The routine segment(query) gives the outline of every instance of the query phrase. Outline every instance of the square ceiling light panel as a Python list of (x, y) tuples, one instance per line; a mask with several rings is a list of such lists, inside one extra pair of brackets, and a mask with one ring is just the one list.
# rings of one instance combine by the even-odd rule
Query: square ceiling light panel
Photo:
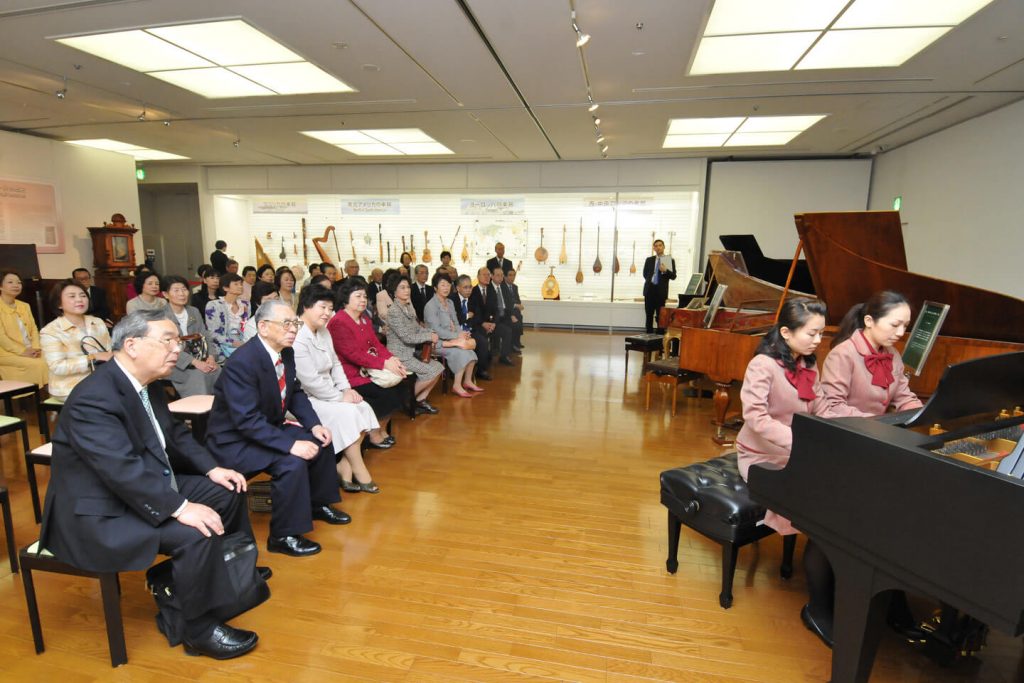
[(667, 149), (690, 148), (707, 148), (741, 146), (783, 146), (825, 117), (825, 113), (813, 115), (749, 117), (727, 117), (680, 119), (671, 119), (663, 145)]
[(317, 139), (360, 156), (428, 155), (432, 156), (454, 154), (453, 151), (418, 128), (396, 129), (330, 130), (316, 131), (299, 131), (304, 135)]
[(356, 92), (353, 88), (242, 20), (233, 19), (182, 25), (155, 27), (82, 36), (58, 37), (56, 41), (196, 93), (207, 98), (218, 98)]
[(137, 160), (164, 160), (189, 159), (187, 157), (119, 141), (110, 139), (85, 139), (68, 141), (70, 144), (126, 154), (133, 157)]
[(819, 69), (892, 67), (901, 65), (988, 4), (991, 0), (815, 0), (716, 0), (689, 70), (689, 75)]

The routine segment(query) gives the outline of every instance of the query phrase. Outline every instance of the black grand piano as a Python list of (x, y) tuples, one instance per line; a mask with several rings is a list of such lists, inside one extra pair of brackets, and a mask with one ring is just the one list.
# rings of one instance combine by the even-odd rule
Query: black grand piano
[(749, 475), (749, 492), (759, 502), (787, 517), (822, 548), (834, 567), (836, 582), (832, 683), (863, 683), (869, 678), (892, 589), (901, 589), (928, 595), (1016, 637), (1024, 631), (1024, 441), (1021, 437), (1024, 415), (1024, 351), (974, 359), (947, 368), (935, 392), (922, 410), (873, 418), (823, 419), (799, 414), (794, 418), (791, 458), (784, 470), (753, 465)]

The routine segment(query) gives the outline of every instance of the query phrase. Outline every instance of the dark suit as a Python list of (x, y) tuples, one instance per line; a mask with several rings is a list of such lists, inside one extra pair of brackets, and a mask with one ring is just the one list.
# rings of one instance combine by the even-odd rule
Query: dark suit
[(666, 271), (659, 274), (658, 282), (654, 284), (653, 280), (656, 270), (657, 256), (651, 256), (646, 259), (643, 269), (644, 285), (643, 293), (645, 302), (645, 325), (647, 333), (653, 333), (657, 325), (658, 310), (664, 305), (668, 297), (669, 282), (676, 278), (674, 258), (665, 254), (662, 258), (665, 263)]
[[(479, 296), (475, 297), (472, 294), (466, 302), (466, 311), (463, 313), (463, 304), (461, 295), (456, 292), (452, 300), (455, 306), (457, 318), (460, 325), (468, 327), (476, 344), (475, 352), (477, 357), (477, 370), (484, 373), (488, 370), (491, 360), (489, 345), (489, 336), (482, 328), (482, 323), (485, 322), (486, 316), (482, 301)], [(467, 318), (467, 313), (473, 313), (472, 317)]]
[(87, 314), (97, 317), (104, 321), (111, 319), (111, 314), (107, 300), (107, 296), (105, 290), (95, 285), (88, 288), (88, 294), (90, 302)]
[[(158, 553), (173, 555), (173, 574), (186, 619), (193, 620), (224, 604), (232, 592), (222, 556), (218, 554), (220, 536), (206, 538), (197, 530), (170, 517), (187, 500), (214, 508), (221, 516), (227, 534), (237, 531), (251, 532), (243, 495), (236, 494), (202, 476), (216, 466), (216, 462), (182, 425), (171, 418), (163, 390), (156, 382), (145, 389), (167, 446), (163, 447), (141, 400), (124, 370), (115, 362), (104, 363), (76, 386), (66, 401), (54, 438), (51, 476), (46, 499), (39, 543), (65, 562), (85, 570), (101, 572), (142, 570), (149, 567)], [(173, 468), (178, 490), (174, 491), (165, 453)]]
[(210, 265), (222, 276), (226, 273), (228, 257), (226, 253), (218, 249), (211, 253), (210, 258)]
[(425, 293), (421, 293), (419, 283), (413, 282), (411, 292), (411, 301), (416, 312), (418, 320), (423, 321), (424, 308), (426, 304), (434, 295), (433, 287), (429, 285), (423, 285)]
[(517, 311), (513, 308), (512, 293), (505, 281), (500, 286), (492, 281), (490, 285), (490, 298), (493, 302), (496, 327), (494, 334), (497, 338), (499, 343), (499, 357), (506, 358), (510, 356), (515, 335), (512, 317), (518, 318)]
[(503, 273), (507, 275), (509, 271), (513, 270), (514, 267), (510, 259), (503, 258), (499, 261), (498, 257), (496, 256), (491, 258), (486, 262), (486, 266), (489, 272), (493, 273), (494, 269), (500, 266)]
[[(296, 377), (293, 349), (287, 347), (281, 351), (286, 381), (286, 400), (283, 408), (275, 367), (260, 337), (256, 336), (234, 351), (224, 366), (214, 389), (214, 399), (207, 436), (207, 448), (221, 464), (250, 476), (265, 471), (273, 477), (271, 488), (273, 510), (270, 525), (270, 537), (301, 535), (312, 529), (312, 507), (340, 501), (333, 446), (323, 447), (314, 459), (307, 461), (289, 453), (297, 440), (316, 441), (309, 431), (321, 423)], [(285, 424), (285, 411), (291, 412), (302, 426)]]
[[(524, 327), (523, 313), (520, 309), (515, 309), (515, 315), (519, 321), (513, 324), (513, 330), (514, 334), (513, 343), (515, 347), (519, 348)], [(511, 294), (511, 302), (513, 306), (523, 304), (519, 294), (519, 290), (517, 285), (505, 282)]]

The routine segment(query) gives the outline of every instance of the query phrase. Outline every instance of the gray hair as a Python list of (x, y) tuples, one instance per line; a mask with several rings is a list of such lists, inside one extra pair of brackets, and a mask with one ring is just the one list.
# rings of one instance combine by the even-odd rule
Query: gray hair
[(456, 282), (456, 286), (460, 286), (465, 283), (472, 283), (472, 279), (469, 275), (463, 274), (458, 277)]
[(287, 302), (277, 299), (271, 299), (263, 302), (259, 307), (253, 316), (252, 320), (254, 324), (258, 325), (261, 321), (269, 319), (273, 316), (273, 309), (280, 307), (286, 308), (293, 313), (295, 312)]
[(146, 336), (149, 330), (150, 323), (168, 319), (166, 308), (156, 310), (138, 310), (127, 315), (120, 320), (114, 328), (111, 336), (112, 342), (112, 350), (119, 351), (123, 348), (126, 339)]

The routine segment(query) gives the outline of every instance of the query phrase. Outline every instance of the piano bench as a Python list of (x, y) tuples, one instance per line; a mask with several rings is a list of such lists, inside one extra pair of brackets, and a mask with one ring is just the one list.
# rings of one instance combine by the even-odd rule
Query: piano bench
[[(763, 524), (766, 509), (750, 499), (746, 483), (739, 474), (735, 452), (711, 460), (665, 471), (660, 474), (662, 504), (668, 509), (668, 557), (665, 565), (670, 574), (678, 570), (678, 548), (682, 523), (722, 545), (722, 587), (719, 599), (721, 607), (727, 609), (733, 604), (732, 587), (739, 548), (772, 534), (773, 530)], [(783, 557), (780, 573), (783, 578), (791, 577), (796, 535), (783, 536)]]
[[(643, 370), (643, 379), (645, 386), (645, 410), (649, 410), (650, 404), (651, 388), (653, 384), (661, 384), (669, 386), (672, 393), (671, 413), (674, 418), (676, 414), (677, 398), (677, 390), (680, 384), (688, 384), (693, 381), (700, 378), (699, 374), (680, 368), (678, 355), (644, 363)], [(690, 387), (688, 396), (698, 396), (699, 392)]]
[(663, 345), (664, 335), (658, 334), (642, 334), (629, 336), (625, 337), (625, 376), (628, 376), (628, 360), (630, 351), (639, 351), (643, 354), (645, 364), (650, 361), (654, 354), (660, 354), (663, 349)]

